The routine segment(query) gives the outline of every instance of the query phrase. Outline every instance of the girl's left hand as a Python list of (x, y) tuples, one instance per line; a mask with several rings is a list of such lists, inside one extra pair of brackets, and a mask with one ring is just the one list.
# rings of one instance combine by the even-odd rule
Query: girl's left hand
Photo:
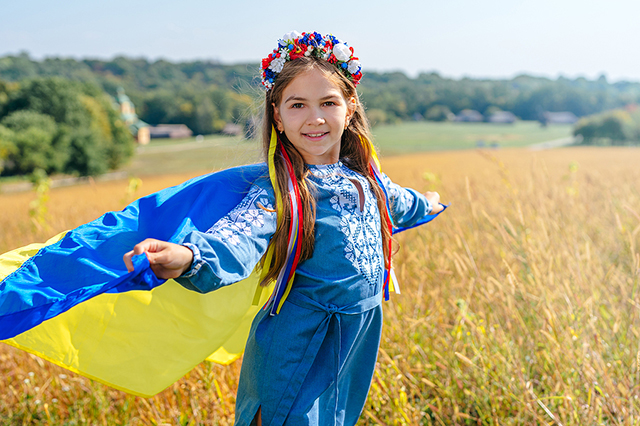
[(440, 196), (438, 192), (431, 192), (429, 191), (424, 193), (425, 196), (431, 205), (432, 206), (432, 210), (430, 214), (435, 214), (439, 213), (444, 210), (444, 206), (440, 203)]

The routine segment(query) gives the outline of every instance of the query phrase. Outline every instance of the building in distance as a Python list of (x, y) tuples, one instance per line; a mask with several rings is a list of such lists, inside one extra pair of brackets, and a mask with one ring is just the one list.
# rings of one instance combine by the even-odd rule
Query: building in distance
[(150, 139), (149, 125), (143, 121), (139, 119), (135, 111), (135, 107), (131, 100), (125, 93), (124, 89), (120, 87), (117, 91), (115, 102), (120, 113), (121, 117), (138, 143), (143, 145), (149, 143)]
[(186, 125), (182, 124), (160, 124), (158, 125), (149, 127), (150, 137), (153, 138), (186, 138), (191, 137), (193, 133)]

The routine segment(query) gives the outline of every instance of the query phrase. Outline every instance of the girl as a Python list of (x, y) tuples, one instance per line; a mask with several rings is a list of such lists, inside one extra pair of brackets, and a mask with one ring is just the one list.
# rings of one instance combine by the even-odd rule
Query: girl
[(377, 170), (368, 124), (355, 88), (362, 74), (352, 49), (332, 36), (293, 32), (284, 36), (279, 45), (263, 62), (263, 81), (266, 91), (263, 139), (270, 176), (257, 180), (241, 203), (207, 232), (190, 232), (180, 245), (148, 238), (123, 257), (128, 269), (133, 271), (132, 256), (145, 253), (155, 274), (162, 279), (174, 278), (186, 288), (207, 293), (247, 277), (258, 263), (263, 272), (261, 284), (277, 283), (268, 305), (255, 317), (246, 346), (236, 403), (236, 425), (354, 425), (363, 409), (374, 370), (382, 327), (382, 296), (388, 286), (390, 258), (391, 220), (396, 227), (410, 227), (443, 210), (437, 193), (422, 194), (397, 186)]

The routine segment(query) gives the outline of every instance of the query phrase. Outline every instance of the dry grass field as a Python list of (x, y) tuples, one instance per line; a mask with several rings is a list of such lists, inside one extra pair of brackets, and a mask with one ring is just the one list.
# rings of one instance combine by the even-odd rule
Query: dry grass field
[[(569, 148), (534, 152), (525, 149), (447, 152), (385, 158), (383, 168), (396, 182), (422, 190), (437, 190), (451, 206), (442, 217), (427, 226), (397, 236), (400, 247), (394, 261), (403, 292), (385, 303), (385, 326), (375, 377), (360, 425), (640, 425), (640, 296), (638, 292), (640, 269), (640, 149)], [(240, 362), (224, 367), (203, 363), (184, 378), (152, 399), (137, 398), (102, 386), (5, 345), (0, 345), (0, 425), (231, 425)], [(91, 220), (107, 210), (122, 208), (127, 201), (127, 182), (122, 181), (51, 190), (46, 228), (35, 230), (28, 213), (34, 193), (0, 195), (0, 251), (5, 251)], [(136, 197), (179, 182), (190, 176), (145, 177)]]

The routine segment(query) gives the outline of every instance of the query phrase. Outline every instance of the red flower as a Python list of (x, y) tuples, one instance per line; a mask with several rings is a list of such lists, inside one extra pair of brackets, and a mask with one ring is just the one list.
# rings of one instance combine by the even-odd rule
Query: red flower
[(291, 60), (294, 60), (303, 56), (307, 49), (307, 47), (304, 43), (303, 45), (298, 39), (293, 42), (294, 46), (293, 50), (290, 51), (289, 56)]

